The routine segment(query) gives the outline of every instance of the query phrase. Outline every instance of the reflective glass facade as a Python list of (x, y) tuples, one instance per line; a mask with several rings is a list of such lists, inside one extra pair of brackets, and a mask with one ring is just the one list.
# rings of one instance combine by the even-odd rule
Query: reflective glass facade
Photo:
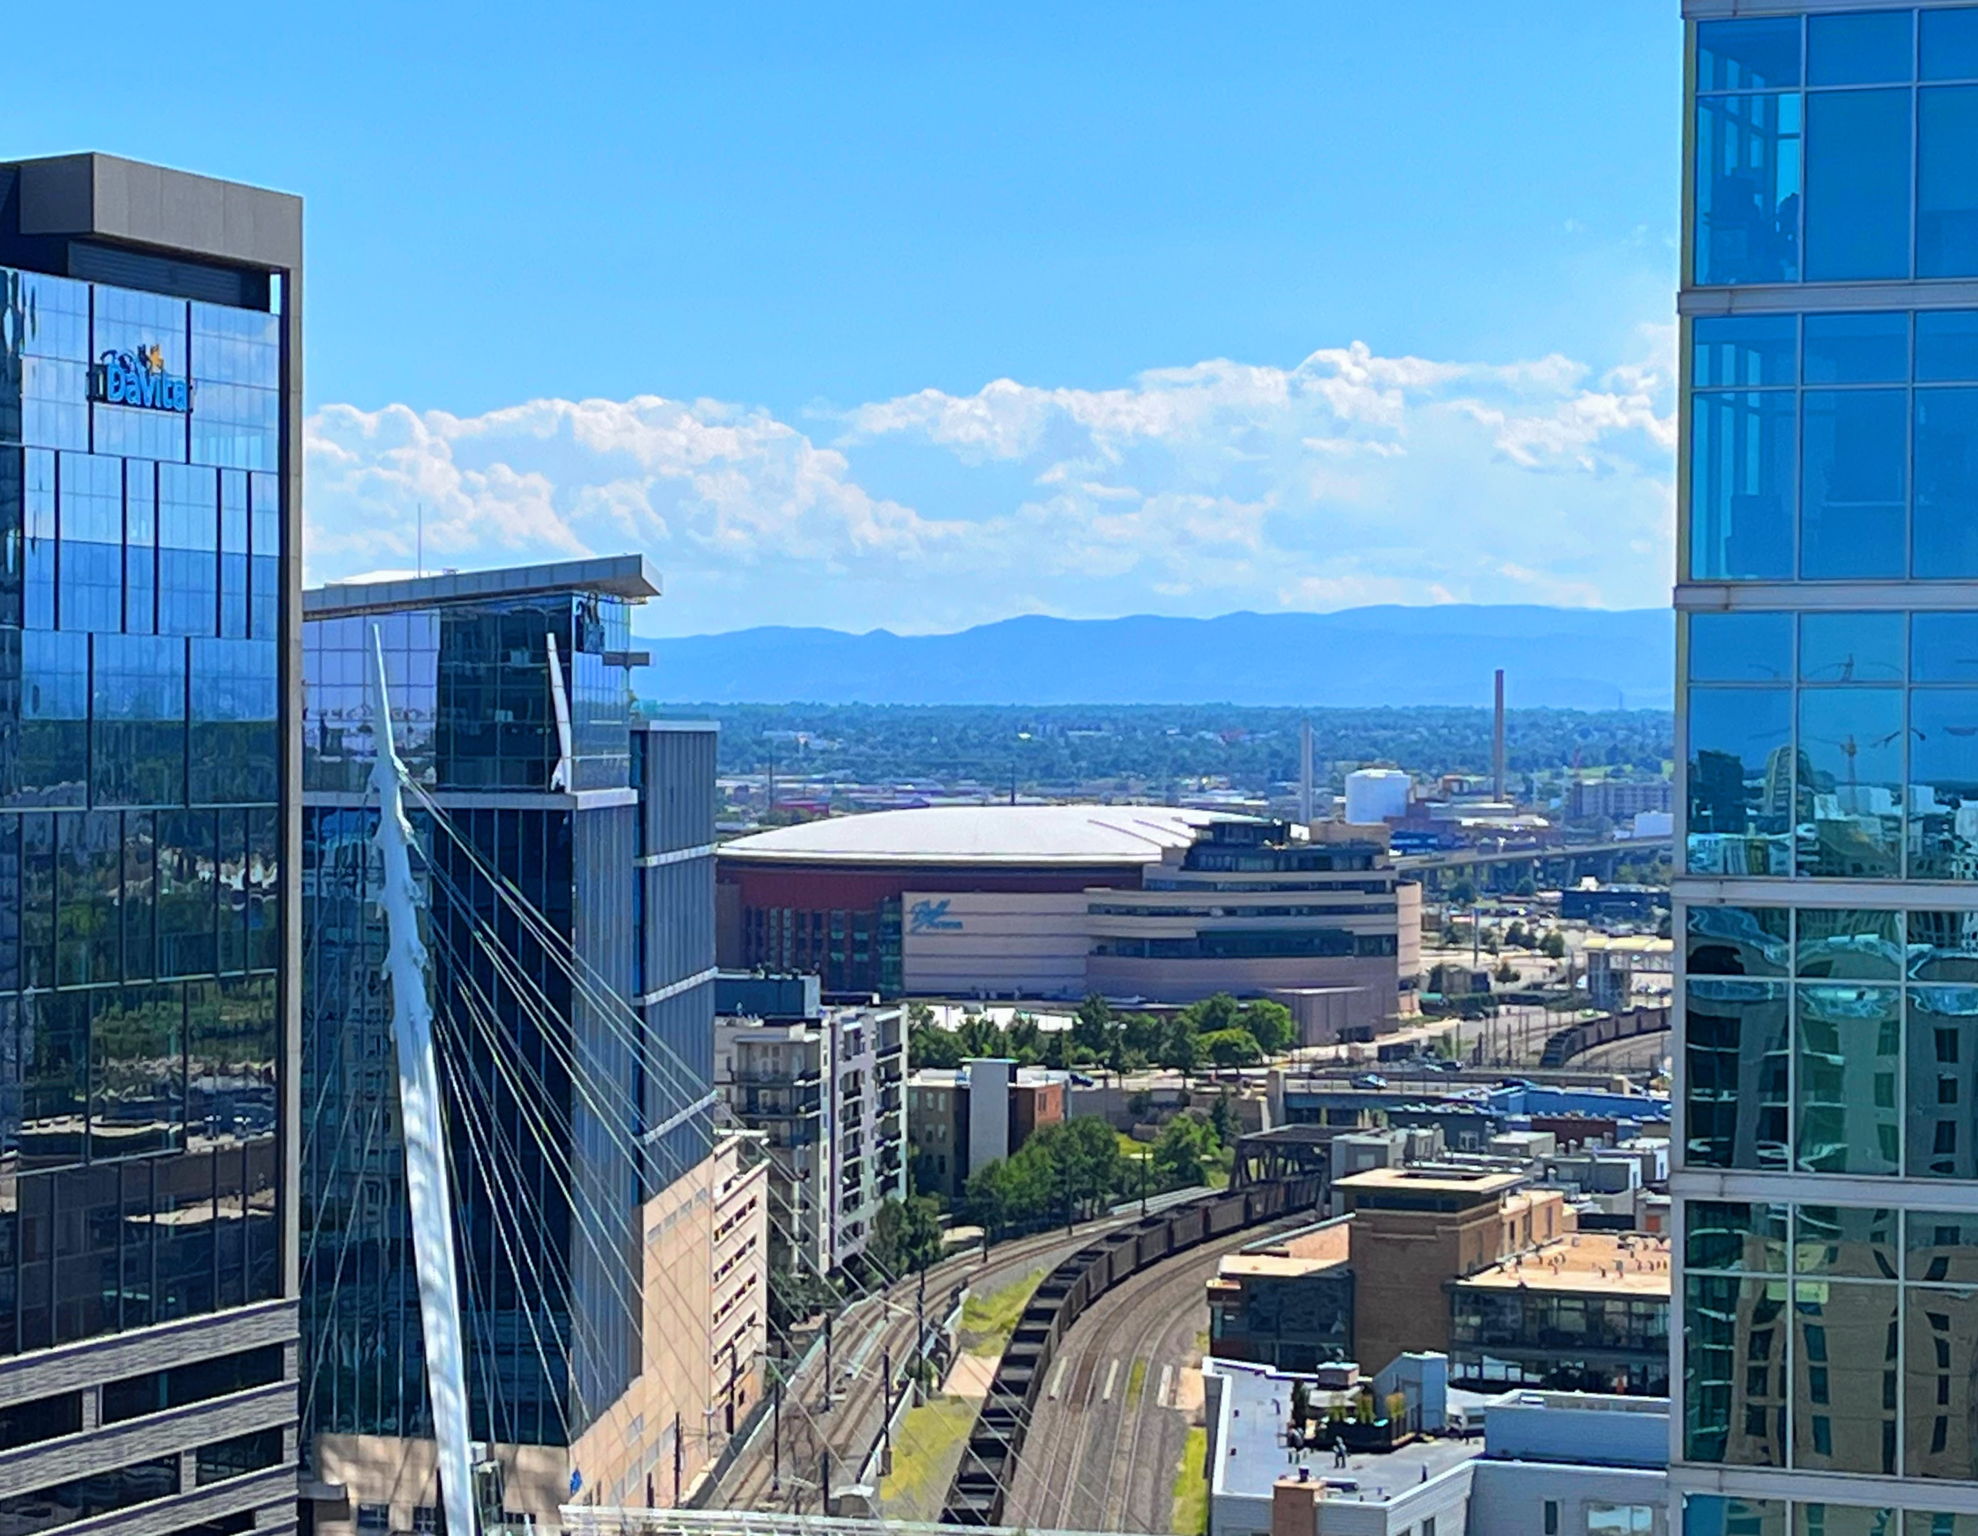
[[(291, 716), (282, 708), (282, 638), (296, 509), (287, 503), (294, 315), (282, 312), (282, 273), (217, 265), (211, 251), (182, 255), (21, 234), (23, 185), (55, 163), (0, 165), (0, 1399), (58, 1375), (86, 1386), (29, 1404), (19, 1426), (37, 1452), (0, 1470), (0, 1499), (11, 1525), (29, 1531), (231, 1486), (210, 1512), (236, 1522), (272, 1505), (292, 1510), (295, 1431), (291, 1078), (287, 1029), (285, 851), (295, 806), (283, 790)], [(141, 1462), (86, 1448), (88, 1424), (155, 1419)], [(170, 1424), (196, 1399), (206, 1420), (167, 1456)], [(155, 177), (161, 207), (198, 179), (133, 167)], [(268, 212), (294, 201), (230, 187)], [(87, 281), (79, 272), (115, 266), (130, 282)], [(173, 1524), (169, 1509), (145, 1514), (160, 1529)]]
[[(450, 1136), (472, 1434), (506, 1444), (568, 1445), (625, 1391), (642, 1358), (637, 1270), (641, 1205), (708, 1155), (713, 1040), (712, 732), (672, 733), (660, 746), (632, 721), (625, 599), (580, 589), (371, 607), (359, 588), (312, 593), (304, 658), (304, 994), (303, 1327), (317, 1354), (305, 1373), (305, 1435), (432, 1435), (399, 1127), (389, 991), (379, 983), (385, 937), (377, 909), (376, 813), (370, 798), (372, 631), (384, 650), (397, 749), (412, 780), (444, 811), (457, 839), (414, 803)], [(545, 928), (534, 932), (498, 894), (497, 883), (539, 912)], [(614, 991), (640, 1022), (636, 1039), (621, 1013), (598, 1006), (596, 988)], [(558, 955), (574, 954), (589, 982), (579, 990)]]
[(1678, 622), (1683, 871), (1680, 877), (1675, 1197), (1685, 1245), (1674, 1303), (1681, 1444), (1672, 1474), (1688, 1533), (1978, 1531), (1978, 1475), (1964, 1394), (1978, 1374), (1978, 1319), (1968, 1261), (1978, 1224), (1978, 644), (1978, 204), (1978, 5), (1777, 0), (1736, 6), (1684, 0), (1690, 19)]

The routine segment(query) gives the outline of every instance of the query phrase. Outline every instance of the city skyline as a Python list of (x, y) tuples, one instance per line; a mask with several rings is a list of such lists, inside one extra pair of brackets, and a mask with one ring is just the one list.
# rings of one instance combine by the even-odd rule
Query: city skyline
[[(1019, 9), (995, 29), (896, 14), (855, 23), (627, 19), (609, 51), (591, 36), (450, 38), (441, 7), (380, 53), (380, 13), (358, 5), (335, 37), (305, 20), (256, 18), (255, 30), (309, 58), (318, 89), (346, 100), (333, 136), (276, 111), (237, 131), (274, 85), (249, 77), (159, 119), (138, 94), (81, 91), (59, 66), (22, 86), (40, 150), (144, 142), (147, 155), (312, 192), (308, 580), (424, 564), (466, 568), (639, 547), (669, 575), (652, 633), (700, 633), (771, 621), (938, 632), (1021, 613), (1195, 615), (1455, 600), (1630, 607), (1659, 603), (1672, 559), (1675, 174), (1660, 146), (1673, 134), (1679, 31), (1652, 4), (1510, 26), (1443, 4), (1429, 27), (1353, 8), (1265, 10), (1239, 30), (1097, 7), (1073, 21)], [(169, 29), (139, 18), (139, 42), (162, 69), (212, 67)], [(472, 149), (408, 161), (403, 145), (470, 125)], [(32, 17), (26, 46), (59, 60), (72, 22)], [(1441, 125), (1457, 102), (1489, 131), (1453, 144)], [(1576, 131), (1596, 111), (1612, 133)]]

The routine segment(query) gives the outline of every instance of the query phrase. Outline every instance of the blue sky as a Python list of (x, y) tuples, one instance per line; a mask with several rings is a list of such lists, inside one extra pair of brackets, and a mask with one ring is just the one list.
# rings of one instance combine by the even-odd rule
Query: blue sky
[(463, 566), (579, 549), (645, 547), (668, 579), (655, 627), (675, 633), (773, 621), (940, 630), (1018, 612), (1189, 612), (1459, 599), (1649, 605), (1666, 596), (1680, 34), (1674, 0), (1419, 0), (1281, 5), (397, 6), (358, 0), (335, 7), (118, 8), (114, 51), (102, 48), (103, 12), (38, 6), (13, 18), (10, 151), (109, 150), (296, 190), (308, 198), (311, 577), (408, 563), (412, 505), (427, 504), (429, 558)]

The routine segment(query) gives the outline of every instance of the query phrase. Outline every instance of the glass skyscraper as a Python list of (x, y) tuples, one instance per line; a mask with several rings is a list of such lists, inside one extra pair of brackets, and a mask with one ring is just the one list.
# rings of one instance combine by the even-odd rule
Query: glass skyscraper
[(1674, 1315), (1680, 1402), (1671, 1482), (1690, 1536), (1978, 1536), (1978, 6), (1805, 0), (1688, 0), (1678, 635), (1683, 867), (1675, 891), (1680, 944), (1675, 1193), (1683, 1245)]
[[(415, 788), (407, 806), (424, 853), (413, 865), (425, 893), (453, 1187), (472, 1435), (498, 1447), (510, 1509), (551, 1519), (573, 1472), (633, 1504), (704, 1461), (712, 1401), (696, 1378), (715, 1354), (698, 1341), (690, 1361), (668, 1355), (708, 1332), (667, 1279), (641, 1274), (646, 1231), (678, 1218), (654, 1213), (691, 1171), (706, 1177), (712, 1148), (714, 728), (634, 720), (629, 609), (660, 592), (641, 558), (628, 556), (520, 568), (335, 585), (305, 594), (303, 906), (305, 915), (303, 1261), (305, 1427), (319, 1481), (319, 1528), (416, 1531), (438, 1517), (428, 1448), (432, 1431), (409, 1215), (374, 845), (373, 632), (384, 649), (396, 749)], [(690, 1404), (650, 1413), (638, 1381), (658, 1370)], [(694, 1226), (681, 1223), (668, 1241), (685, 1256)], [(673, 1446), (690, 1415), (694, 1446)], [(533, 927), (502, 892), (540, 915)]]
[(100, 156), (0, 164), (0, 1526), (20, 1536), (88, 1519), (90, 1530), (211, 1535), (294, 1526), (296, 1478), (292, 857), (297, 828), (289, 660), (298, 630), (300, 204), (295, 198)]

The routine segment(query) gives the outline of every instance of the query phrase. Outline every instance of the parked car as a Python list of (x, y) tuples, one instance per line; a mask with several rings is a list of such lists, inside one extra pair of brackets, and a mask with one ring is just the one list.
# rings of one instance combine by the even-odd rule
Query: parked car
[(1077, 1087), (1088, 1088), (1095, 1086), (1095, 1079), (1090, 1075), (1080, 1071), (1074, 1070), (1069, 1073), (1069, 1081)]
[(1351, 1087), (1376, 1090), (1388, 1088), (1387, 1078), (1375, 1073), (1364, 1073), (1351, 1078)]

